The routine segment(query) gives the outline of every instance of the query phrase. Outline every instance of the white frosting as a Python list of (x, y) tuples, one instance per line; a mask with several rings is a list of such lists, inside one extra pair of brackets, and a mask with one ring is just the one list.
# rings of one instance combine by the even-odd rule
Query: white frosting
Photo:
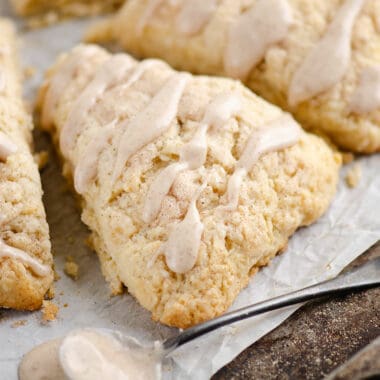
[(118, 54), (113, 56), (102, 65), (95, 75), (92, 81), (88, 84), (75, 102), (71, 109), (69, 116), (61, 131), (60, 138), (60, 147), (63, 154), (67, 157), (69, 153), (74, 147), (76, 139), (80, 133), (83, 127), (89, 110), (94, 105), (96, 101), (105, 91), (110, 85), (118, 82), (135, 63), (130, 57), (124, 54)]
[(349, 108), (351, 112), (359, 114), (363, 114), (368, 113), (380, 108), (380, 65), (365, 68), (362, 72), (360, 79), (359, 84), (352, 96)]
[(5, 162), (7, 159), (9, 155), (14, 154), (16, 153), (18, 149), (17, 147), (10, 139), (6, 134), (0, 131), (0, 161), (1, 161)]
[(45, 127), (52, 123), (52, 116), (56, 108), (59, 98), (63, 92), (68, 83), (75, 74), (83, 60), (90, 56), (95, 54), (99, 50), (94, 46), (88, 45), (90, 46), (81, 46), (74, 50), (70, 56), (63, 64), (51, 79), (44, 99), (45, 99), (42, 112), (42, 123)]
[(227, 46), (224, 58), (224, 63), (226, 74), (234, 78), (245, 79), (253, 68), (264, 58), (265, 54), (269, 47), (283, 40), (287, 35), (289, 27), (292, 21), (292, 11), (287, 0), (258, 0), (251, 8), (251, 9), (239, 16), (232, 24), (228, 33)]
[(342, 7), (338, 11), (334, 19), (328, 28), (323, 38), (314, 46), (309, 54), (301, 65), (294, 74), (289, 90), (289, 105), (295, 106), (329, 89), (342, 80), (349, 66), (351, 57), (351, 42), (353, 26), (364, 4), (364, 0), (346, 0)]
[(20, 380), (62, 380), (66, 379), (75, 380), (103, 380), (107, 379), (118, 380), (159, 380), (161, 376), (161, 355), (160, 348), (145, 349), (130, 337), (123, 337), (122, 341), (129, 344), (123, 344), (108, 333), (99, 332), (95, 330), (86, 329), (72, 332), (63, 339), (49, 341), (35, 348), (24, 357), (19, 368), (19, 374)]
[(176, 27), (178, 31), (182, 34), (186, 36), (192, 36), (198, 33), (203, 29), (217, 9), (217, 0), (193, 0), (191, 1), (185, 1), (177, 17), (176, 22)]
[(297, 143), (301, 134), (301, 129), (291, 116), (286, 115), (266, 125), (261, 129), (253, 132), (249, 138), (245, 148), (241, 156), (236, 165), (235, 171), (228, 181), (227, 196), (228, 205), (223, 207), (224, 209), (231, 210), (235, 210), (238, 205), (240, 190), (243, 180), (261, 156), (270, 152), (277, 151), (291, 146)]
[(41, 264), (40, 262), (32, 257), (26, 252), (14, 247), (8, 245), (0, 238), (0, 259), (5, 258), (16, 260), (22, 262), (26, 266), (30, 268), (35, 274), (41, 277), (47, 276), (51, 270), (49, 266)]
[(141, 17), (138, 21), (136, 28), (136, 33), (138, 36), (141, 35), (144, 30), (144, 29), (149, 22), (151, 18), (158, 8), (163, 2), (165, 0), (148, 0), (148, 3)]
[(173, 272), (181, 274), (188, 272), (194, 267), (197, 259), (204, 226), (201, 222), (199, 212), (196, 206), (196, 199), (191, 201), (191, 202), (185, 218), (173, 228), (166, 243), (163, 248), (165, 255), (167, 265)]
[(148, 223), (152, 221), (156, 217), (160, 210), (162, 202), (172, 186), (179, 173), (188, 169), (193, 170), (197, 169), (205, 163), (208, 149), (207, 138), (207, 133), (210, 127), (221, 128), (229, 119), (240, 111), (241, 107), (241, 100), (239, 96), (235, 94), (221, 94), (216, 97), (207, 107), (203, 118), (193, 137), (180, 151), (180, 161), (169, 166), (163, 170), (153, 182), (149, 190), (145, 204), (143, 214), (143, 220)]
[(161, 89), (153, 98), (148, 105), (133, 118), (119, 128), (125, 129), (118, 148), (116, 161), (113, 176), (113, 183), (120, 176), (126, 163), (130, 158), (133, 155), (146, 145), (153, 141), (167, 130), (176, 116), (178, 111), (178, 106), (186, 85), (190, 78), (190, 74), (181, 73), (172, 75)]
[(78, 164), (75, 168), (74, 175), (74, 185), (75, 189), (79, 194), (83, 194), (86, 190), (90, 182), (96, 177), (99, 159), (102, 152), (109, 144), (115, 130), (115, 126), (116, 122), (114, 121), (108, 125), (102, 128), (98, 135), (90, 142), (78, 160)]

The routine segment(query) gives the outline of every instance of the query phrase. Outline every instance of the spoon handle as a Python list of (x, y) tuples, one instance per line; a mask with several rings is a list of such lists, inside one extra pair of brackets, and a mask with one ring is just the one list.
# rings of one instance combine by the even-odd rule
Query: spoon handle
[(175, 337), (167, 339), (163, 344), (166, 354), (179, 347), (199, 337), (215, 330), (221, 327), (273, 310), (296, 304), (332, 294), (339, 294), (380, 285), (380, 258), (377, 258), (346, 273), (341, 274), (330, 280), (296, 291), (261, 302), (227, 313), (221, 316), (206, 322), (187, 329)]

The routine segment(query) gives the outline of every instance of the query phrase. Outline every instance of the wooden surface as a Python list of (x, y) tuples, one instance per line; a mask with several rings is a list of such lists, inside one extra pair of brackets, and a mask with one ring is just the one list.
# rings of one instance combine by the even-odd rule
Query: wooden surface
[[(244, 351), (231, 363), (216, 374), (212, 380), (253, 379), (322, 379), (330, 374), (329, 379), (371, 379), (380, 378), (380, 341), (375, 339), (380, 336), (380, 287), (344, 296), (315, 301), (304, 306), (280, 326)], [(369, 259), (380, 256), (380, 245), (379, 243), (352, 264), (357, 265)]]

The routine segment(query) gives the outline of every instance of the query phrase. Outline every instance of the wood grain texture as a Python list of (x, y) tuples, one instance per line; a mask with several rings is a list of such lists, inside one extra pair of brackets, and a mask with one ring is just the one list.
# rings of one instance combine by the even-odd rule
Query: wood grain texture
[[(213, 380), (263, 379), (267, 380), (274, 379), (321, 379), (349, 360), (358, 352), (380, 336), (380, 287), (348, 295), (315, 301), (304, 306), (280, 326), (247, 349), (226, 367), (222, 369), (214, 376)], [(380, 375), (379, 368), (380, 354), (378, 345), (374, 348), (377, 352), (377, 356), (373, 354), (373, 350), (368, 350), (360, 360), (345, 366), (342, 379), (359, 379), (368, 376)], [(369, 259), (380, 256), (380, 245), (379, 243), (356, 260), (352, 265), (357, 265)]]

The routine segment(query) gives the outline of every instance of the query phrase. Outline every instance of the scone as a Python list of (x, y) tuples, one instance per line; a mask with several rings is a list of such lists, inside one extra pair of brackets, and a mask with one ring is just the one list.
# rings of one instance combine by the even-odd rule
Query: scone
[(37, 165), (34, 161), (31, 151), (32, 132), (32, 122), (24, 107), (22, 99), (21, 76), (19, 69), (16, 48), (16, 38), (14, 28), (10, 22), (0, 19), (0, 193), (0, 307), (24, 310), (34, 310), (41, 306), (44, 296), (51, 285), (53, 279), (52, 260), (48, 226), (42, 201), (42, 193), (40, 177)]
[(380, 1), (376, 0), (128, 0), (118, 14), (89, 31), (88, 40), (93, 41), (118, 40), (127, 51), (139, 57), (160, 57), (176, 68), (200, 74), (221, 75), (240, 79), (255, 92), (269, 101), (292, 113), (306, 128), (329, 136), (341, 148), (355, 152), (368, 153), (380, 151)]
[(92, 231), (92, 243), (99, 256), (103, 272), (114, 293), (121, 293), (123, 284), (144, 307), (152, 312), (153, 319), (169, 325), (185, 328), (223, 313), (248, 283), (250, 276), (286, 247), (288, 239), (298, 227), (309, 225), (326, 211), (336, 191), (340, 159), (319, 137), (305, 133), (290, 115), (260, 99), (237, 81), (215, 77), (197, 76), (175, 71), (160, 60), (147, 60), (139, 63), (126, 54), (111, 55), (101, 48), (91, 45), (81, 45), (59, 59), (48, 73), (39, 97), (42, 127), (51, 132), (64, 161), (64, 173), (73, 180), (74, 187), (81, 196), (83, 211), (82, 218)]
[(110, 12), (114, 11), (122, 5), (123, 0), (11, 0), (15, 10), (19, 15), (26, 16), (30, 16), (42, 14), (50, 12), (59, 16), (81, 16), (94, 15), (106, 12)]

